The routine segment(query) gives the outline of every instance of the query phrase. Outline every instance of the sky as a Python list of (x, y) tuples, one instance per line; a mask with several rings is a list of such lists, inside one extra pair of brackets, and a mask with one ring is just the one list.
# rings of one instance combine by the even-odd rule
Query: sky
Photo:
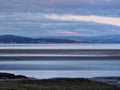
[(16, 35), (33, 37), (46, 36), (98, 36), (116, 34), (120, 34), (120, 0), (0, 0), (0, 35)]

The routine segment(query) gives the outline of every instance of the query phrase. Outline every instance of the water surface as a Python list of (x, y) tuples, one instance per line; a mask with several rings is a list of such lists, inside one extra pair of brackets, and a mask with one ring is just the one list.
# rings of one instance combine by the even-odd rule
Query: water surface
[[(4, 58), (0, 62), (0, 71), (3, 72), (8, 72), (16, 74), (20, 74), (25, 75), (30, 77), (41, 78), (45, 78), (64, 77), (92, 77), (111, 76), (120, 76), (120, 62), (119, 57), (117, 60), (113, 59), (113, 60), (106, 59), (102, 60), (103, 59), (95, 60), (74, 60), (74, 58), (70, 58), (73, 60), (64, 60), (48, 60), (50, 59), (46, 60), (18, 60), (4, 60)], [(79, 56), (85, 56), (85, 57), (89, 56), (93, 57), (96, 56), (100, 57), (101, 56), (113, 56), (117, 57), (120, 56), (120, 44), (0, 44), (0, 57), (10, 57), (8, 56), (15, 57), (19, 57), (28, 56), (26, 57), (35, 56), (51, 56), (49, 57), (65, 56), (69, 57), (72, 56), (78, 57)], [(83, 50), (89, 50), (87, 51), (81, 51)]]

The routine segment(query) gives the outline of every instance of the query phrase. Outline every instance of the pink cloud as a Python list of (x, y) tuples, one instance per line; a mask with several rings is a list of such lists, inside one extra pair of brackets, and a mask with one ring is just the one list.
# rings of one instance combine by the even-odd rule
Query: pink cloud
[(61, 31), (63, 32), (58, 32), (55, 34), (66, 35), (78, 35), (80, 33), (75, 32), (65, 31)]
[(43, 15), (46, 17), (50, 19), (58, 20), (69, 21), (81, 21), (94, 22), (103, 24), (107, 24), (116, 26), (120, 26), (120, 18), (112, 17), (96, 16), (95, 15), (89, 16), (75, 15), (61, 15), (55, 14), (52, 14), (48, 15)]
[(59, 31), (54, 34), (60, 35), (71, 36), (100, 36), (97, 34), (89, 34), (81, 33), (70, 31)]

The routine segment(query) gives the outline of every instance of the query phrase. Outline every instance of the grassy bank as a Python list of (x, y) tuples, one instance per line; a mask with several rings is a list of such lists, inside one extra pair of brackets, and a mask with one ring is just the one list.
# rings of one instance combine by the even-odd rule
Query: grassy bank
[(111, 85), (104, 83), (93, 81), (91, 81), (86, 79), (82, 79), (78, 78), (80, 79), (56, 79), (40, 80), (20, 80), (22, 81), (18, 80), (2, 81), (0, 81), (0, 90), (120, 90), (120, 88), (117, 87), (113, 85)]

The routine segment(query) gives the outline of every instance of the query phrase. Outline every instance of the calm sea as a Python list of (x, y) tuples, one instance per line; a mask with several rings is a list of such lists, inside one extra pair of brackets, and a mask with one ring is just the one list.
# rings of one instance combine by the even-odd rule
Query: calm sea
[[(76, 60), (72, 59), (74, 60), (18, 60), (1, 60), (0, 63), (0, 72), (7, 72), (17, 74), (25, 75), (31, 77), (43, 79), (41, 78), (47, 78), (64, 77), (73, 77), (71, 78), (77, 77), (75, 78), (82, 77), (88, 78), (92, 77), (111, 76), (120, 76), (120, 60), (96, 60)], [(12, 49), (16, 50), (17, 49), (23, 49), (21, 50), (30, 49), (54, 49), (58, 50), (60, 49), (69, 50), (88, 49), (95, 49), (99, 50), (101, 49), (110, 50), (108, 49), (118, 50), (120, 49), (120, 45), (118, 44), (96, 44), (92, 45), (94, 44), (40, 44), (42, 45), (36, 44), (38, 45), (30, 44), (21, 44), (23, 45), (15, 44), (1, 44), (0, 46), (0, 50)], [(41, 55), (46, 56), (70, 56), (72, 55), (77, 56), (81, 55), (86, 56), (92, 55), (93, 56), (107, 55), (108, 56), (114, 55), (112, 56), (120, 56), (120, 52), (118, 51), (110, 52), (106, 51), (98, 52), (92, 52), (90, 51), (82, 53), (83, 52), (67, 52), (62, 52), (56, 51), (51, 53), (43, 52), (45, 53), (39, 52), (35, 53), (17, 52), (18, 53), (12, 52), (8, 52), (10, 53), (4, 52), (0, 52), (0, 56), (14, 56), (12, 57), (21, 56), (30, 56), (32, 55), (37, 56)]]

